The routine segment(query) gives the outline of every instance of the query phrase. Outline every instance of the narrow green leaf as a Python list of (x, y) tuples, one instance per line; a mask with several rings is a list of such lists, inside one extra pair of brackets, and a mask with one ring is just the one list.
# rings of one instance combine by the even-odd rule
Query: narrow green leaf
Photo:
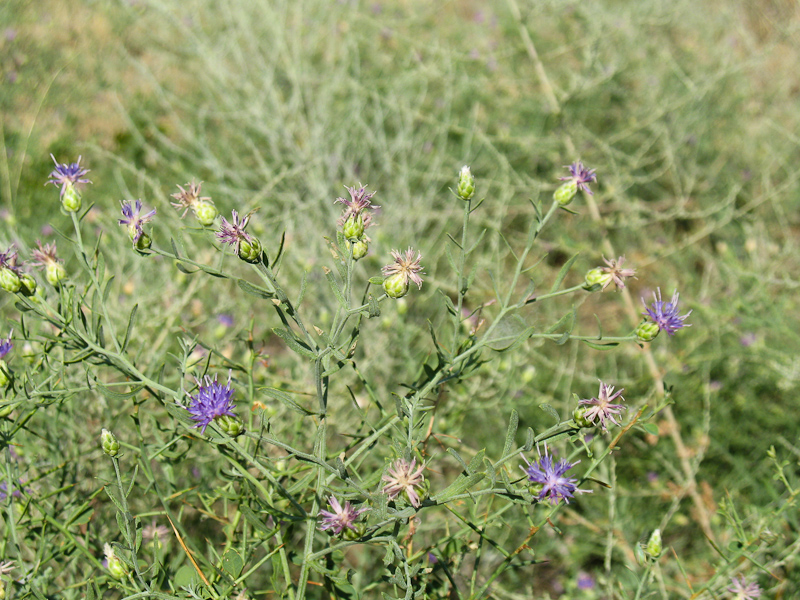
[(121, 346), (121, 350), (123, 353), (126, 349), (130, 340), (131, 333), (134, 327), (136, 321), (136, 317), (138, 310), (138, 303), (133, 307), (129, 316), (129, 319), (125, 335)]
[(245, 293), (264, 299), (270, 299), (274, 297), (274, 295), (264, 288), (253, 284), (243, 279), (237, 279), (237, 284)]
[(612, 342), (601, 344), (593, 342), (586, 340), (582, 340), (586, 345), (592, 348), (597, 350), (601, 350), (601, 351), (610, 349), (619, 345), (619, 342)]
[(461, 475), (449, 486), (431, 498), (438, 503), (443, 503), (447, 501), (451, 498), (462, 493), (476, 484), (485, 478), (485, 473), (480, 472), (467, 476)]
[(260, 388), (266, 395), (281, 402), (287, 406), (288, 408), (305, 416), (315, 414), (314, 412), (303, 407), (288, 395), (282, 391), (270, 387)]
[(564, 263), (549, 293), (553, 293), (558, 290), (566, 276), (569, 270), (577, 259), (580, 253), (577, 253)]
[(306, 344), (299, 341), (294, 334), (284, 329), (275, 327), (272, 330), (275, 334), (282, 338), (289, 348), (299, 354), (308, 358), (316, 358), (315, 352), (309, 348)]
[(553, 418), (556, 423), (560, 422), (560, 416), (553, 406), (547, 403), (539, 403), (539, 408), (545, 412)]
[(503, 456), (507, 456), (510, 452), (514, 445), (515, 435), (518, 427), (519, 417), (516, 410), (512, 409), (506, 436), (504, 448), (503, 452)]
[(348, 310), (348, 305), (345, 299), (341, 289), (333, 274), (333, 272), (328, 269), (324, 269), (324, 272), (329, 284), (336, 298), (343, 310)]

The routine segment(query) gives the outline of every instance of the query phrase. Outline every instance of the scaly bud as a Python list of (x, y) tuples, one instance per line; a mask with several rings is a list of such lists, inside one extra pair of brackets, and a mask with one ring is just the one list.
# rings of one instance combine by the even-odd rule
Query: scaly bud
[(103, 427), (101, 434), (101, 443), (103, 451), (108, 455), (115, 458), (119, 452), (120, 445), (113, 433), (104, 428)]
[(652, 533), (644, 549), (645, 553), (648, 558), (655, 560), (661, 556), (662, 550), (662, 539), (660, 529), (655, 529)]
[(565, 206), (571, 203), (575, 196), (578, 188), (577, 183), (573, 181), (565, 183), (558, 187), (554, 193), (554, 200), (562, 206)]
[(353, 260), (359, 260), (367, 255), (368, 251), (368, 239), (363, 236), (353, 244)]
[(342, 232), (344, 236), (348, 241), (355, 242), (359, 240), (363, 236), (365, 229), (364, 217), (362, 213), (358, 213), (349, 216), (344, 223), (342, 227)]
[(18, 274), (13, 270), (9, 268), (0, 268), (0, 288), (1, 288), (11, 293), (19, 292), (22, 285), (22, 282)]
[(220, 428), (231, 437), (235, 437), (244, 432), (244, 426), (238, 418), (227, 415), (223, 415), (215, 419)]
[(386, 278), (383, 283), (383, 287), (387, 296), (397, 299), (401, 298), (407, 294), (409, 289), (409, 284), (408, 279), (404, 273), (397, 273)]
[(249, 239), (242, 239), (239, 244), (238, 255), (240, 259), (246, 262), (254, 264), (259, 262), (262, 250), (262, 246), (259, 240), (253, 236), (249, 236)]
[(51, 262), (45, 266), (45, 275), (46, 279), (52, 286), (57, 287), (68, 276), (65, 267), (60, 262)]
[(215, 220), (218, 215), (218, 211), (214, 204), (210, 200), (200, 198), (193, 208), (194, 214), (200, 224), (206, 227), (212, 226)]
[(471, 173), (469, 166), (465, 165), (461, 169), (459, 173), (459, 179), (456, 192), (460, 199), (467, 201), (473, 197), (475, 190), (475, 180)]
[(64, 185), (61, 197), (61, 203), (65, 212), (71, 213), (79, 211), (82, 205), (81, 196), (72, 183), (67, 182)]
[(31, 275), (23, 272), (20, 276), (21, 283), (22, 283), (20, 291), (26, 296), (31, 296), (36, 293), (37, 286), (37, 282)]
[(660, 330), (659, 326), (655, 323), (650, 321), (644, 320), (637, 327), (635, 331), (637, 338), (642, 342), (649, 342), (655, 339), (658, 334), (659, 334)]
[(585, 277), (585, 287), (587, 290), (597, 285), (605, 287), (611, 280), (611, 275), (604, 272), (599, 266), (588, 271)]
[(106, 559), (107, 568), (110, 574), (116, 579), (120, 580), (124, 579), (127, 573), (125, 566), (120, 559), (116, 556), (113, 548), (108, 543), (104, 543), (104, 552)]
[(589, 428), (594, 427), (594, 423), (587, 418), (586, 414), (590, 407), (584, 406), (578, 406), (573, 412), (573, 419), (578, 427), (585, 428)]

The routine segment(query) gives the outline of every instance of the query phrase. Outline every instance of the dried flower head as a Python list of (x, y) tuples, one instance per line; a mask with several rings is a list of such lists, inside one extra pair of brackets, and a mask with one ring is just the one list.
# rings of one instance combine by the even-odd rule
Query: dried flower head
[(143, 206), (141, 200), (137, 199), (132, 203), (126, 200), (121, 201), (123, 218), (118, 220), (118, 224), (126, 226), (132, 242), (136, 245), (144, 234), (142, 226), (151, 220), (156, 213), (156, 208), (144, 215), (140, 214)]
[(621, 389), (614, 394), (614, 388), (600, 381), (598, 397), (589, 399), (580, 400), (579, 404), (590, 408), (583, 410), (583, 417), (596, 426), (600, 426), (606, 432), (606, 422), (609, 421), (616, 425), (620, 425), (614, 418), (627, 408), (620, 404), (611, 403), (618, 398), (622, 401), (621, 393), (625, 390)]
[(363, 224), (365, 229), (371, 223), (372, 215), (368, 210), (380, 208), (378, 205), (371, 204), (371, 199), (376, 192), (367, 193), (365, 185), (359, 188), (354, 187), (346, 187), (350, 196), (349, 200), (339, 197), (333, 203), (342, 203), (345, 207), (344, 211), (338, 222), (339, 227), (343, 226), (350, 217), (354, 217), (363, 216)]
[(576, 487), (577, 480), (565, 477), (567, 471), (580, 462), (571, 463), (564, 459), (560, 459), (556, 465), (545, 447), (545, 454), (536, 462), (530, 463), (523, 457), (528, 467), (521, 467), (531, 483), (543, 486), (537, 498), (541, 501), (548, 497), (554, 505), (562, 499), (567, 503), (573, 498), (575, 493), (591, 493), (591, 490), (581, 490)]
[(585, 191), (588, 195), (594, 195), (588, 185), (589, 183), (596, 182), (597, 179), (594, 168), (590, 170), (585, 168), (582, 162), (578, 161), (569, 166), (564, 166), (570, 170), (571, 176), (558, 178), (562, 181), (570, 181), (574, 182), (578, 189)]
[(181, 214), (181, 218), (185, 217), (188, 210), (195, 207), (197, 203), (203, 201), (207, 202), (212, 201), (210, 197), (200, 197), (202, 182), (196, 184), (194, 181), (186, 184), (188, 189), (184, 189), (182, 186), (178, 185), (180, 192), (170, 195), (177, 201), (170, 204), (179, 210), (183, 209), (183, 213)]
[(684, 323), (684, 320), (691, 314), (692, 310), (683, 315), (679, 315), (678, 303), (679, 301), (679, 293), (675, 292), (670, 302), (666, 302), (662, 301), (660, 288), (658, 288), (657, 293), (654, 293), (654, 301), (648, 309), (644, 299), (642, 299), (643, 304), (645, 304), (646, 310), (643, 314), (650, 317), (660, 330), (666, 331), (669, 335), (673, 335), (678, 330), (682, 328), (691, 326)]
[(413, 248), (409, 247), (403, 255), (398, 250), (392, 250), (391, 254), (395, 262), (382, 268), (382, 272), (385, 277), (390, 277), (396, 275), (400, 275), (407, 286), (409, 281), (415, 283), (420, 290), (423, 282), (420, 273), (424, 274), (423, 269), (420, 263), (422, 256), (418, 251), (415, 258)]
[(45, 268), (52, 264), (56, 264), (62, 262), (57, 256), (56, 251), (57, 253), (56, 243), (42, 245), (42, 243), (37, 240), (37, 249), (34, 249), (30, 252), (33, 259), (29, 264), (39, 267)]
[(51, 153), (51, 157), (55, 164), (55, 168), (49, 175), (50, 178), (45, 185), (50, 183), (61, 186), (60, 195), (63, 196), (66, 190), (78, 184), (91, 183), (91, 180), (82, 177), (90, 171), (80, 166), (81, 155), (75, 163), (67, 164), (59, 164)]
[(319, 527), (322, 530), (332, 530), (334, 534), (340, 534), (343, 530), (348, 529), (356, 532), (355, 522), (361, 514), (370, 509), (367, 507), (355, 509), (347, 500), (343, 508), (334, 495), (330, 495), (328, 504), (332, 511), (320, 510), (318, 514), (322, 517), (322, 521)]
[(162, 542), (166, 540), (170, 534), (170, 529), (163, 525), (157, 525), (156, 521), (152, 520), (150, 524), (143, 527), (142, 534), (143, 540), (146, 542), (157, 540)]
[(599, 269), (609, 277), (603, 284), (602, 288), (603, 292), (609, 284), (613, 281), (618, 290), (625, 288), (624, 279), (630, 277), (635, 277), (635, 269), (629, 268), (621, 268), (626, 258), (622, 255), (616, 260), (612, 259), (610, 260), (602, 257), (607, 266)]
[(383, 475), (382, 480), (387, 483), (383, 488), (383, 493), (387, 494), (389, 499), (393, 499), (405, 492), (410, 503), (417, 509), (420, 505), (420, 498), (415, 488), (420, 488), (424, 481), (423, 473), (425, 466), (421, 465), (415, 469), (416, 465), (416, 459), (412, 459), (410, 463), (403, 458), (399, 458), (390, 465), (387, 473)]
[(727, 591), (732, 593), (733, 595), (731, 600), (754, 600), (761, 597), (762, 591), (760, 587), (756, 582), (748, 583), (743, 574), (738, 577), (731, 577), (731, 584), (727, 589)]
[(235, 404), (232, 400), (233, 391), (229, 372), (228, 383), (224, 386), (218, 383), (216, 375), (213, 380), (206, 375), (203, 382), (197, 380), (198, 388), (197, 394), (190, 396), (191, 404), (187, 409), (192, 419), (198, 422), (196, 428), (202, 427), (201, 433), (205, 432), (207, 426), (216, 418), (226, 415), (232, 417), (236, 417), (234, 412)]

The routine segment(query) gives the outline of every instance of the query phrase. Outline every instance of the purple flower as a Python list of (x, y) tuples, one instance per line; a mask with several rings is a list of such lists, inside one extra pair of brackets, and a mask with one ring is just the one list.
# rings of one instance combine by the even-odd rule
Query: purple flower
[(249, 213), (240, 219), (236, 210), (232, 210), (232, 221), (228, 221), (222, 216), (220, 230), (216, 235), (221, 242), (226, 243), (234, 247), (234, 250), (238, 256), (240, 249), (240, 245), (242, 241), (246, 242), (253, 246), (255, 239), (246, 232), (244, 232), (252, 213)]
[(59, 164), (51, 153), (51, 157), (55, 164), (55, 168), (49, 175), (50, 178), (45, 185), (49, 183), (61, 186), (60, 194), (62, 197), (67, 189), (81, 183), (92, 183), (89, 179), (81, 178), (90, 171), (80, 166), (81, 155), (76, 162), (69, 164)]
[(366, 193), (366, 185), (360, 188), (352, 187), (353, 188), (346, 187), (350, 196), (350, 200), (341, 197), (336, 199), (334, 203), (340, 203), (344, 205), (345, 209), (338, 222), (339, 227), (343, 226), (350, 217), (357, 217), (363, 213), (363, 222), (364, 228), (369, 227), (372, 217), (370, 212), (363, 212), (369, 209), (376, 209), (381, 207), (371, 204), (370, 200), (374, 196), (376, 192)]
[(56, 243), (42, 245), (40, 241), (37, 240), (37, 247), (39, 248), (31, 250), (31, 255), (34, 260), (30, 264), (34, 266), (45, 268), (52, 264), (56, 264), (62, 262), (57, 256), (56, 251), (57, 253)]
[(143, 233), (142, 225), (150, 221), (156, 213), (156, 208), (148, 213), (140, 215), (142, 208), (142, 201), (137, 199), (132, 205), (130, 201), (121, 201), (123, 218), (118, 220), (118, 224), (127, 226), (129, 235), (134, 244), (137, 244)]
[(582, 571), (578, 573), (577, 584), (578, 589), (583, 590), (589, 590), (594, 589), (595, 585), (595, 581), (591, 574)]
[(726, 589), (733, 594), (732, 600), (754, 600), (760, 597), (762, 593), (760, 586), (756, 583), (748, 583), (744, 575), (731, 578), (731, 585)]
[(5, 252), (0, 252), (0, 268), (4, 268), (9, 269), (15, 272), (19, 272), (19, 267), (16, 265), (18, 256), (15, 244), (11, 244)]
[(6, 355), (13, 349), (13, 345), (11, 341), (11, 338), (13, 334), (13, 329), (9, 334), (8, 338), (4, 339), (5, 340), (0, 340), (0, 360), (3, 360)]
[(586, 169), (580, 161), (564, 167), (570, 169), (571, 176), (558, 178), (563, 181), (568, 180), (574, 181), (578, 189), (581, 189), (590, 195), (594, 195), (588, 186), (588, 183), (596, 182), (597, 178), (594, 169)]
[(383, 475), (382, 481), (387, 482), (382, 491), (388, 495), (389, 499), (393, 499), (405, 492), (410, 503), (417, 509), (420, 505), (420, 498), (415, 488), (420, 487), (424, 481), (423, 471), (426, 466), (422, 465), (415, 469), (416, 463), (416, 459), (412, 459), (410, 463), (403, 458), (399, 458), (388, 468), (388, 473)]
[(422, 256), (418, 251), (415, 259), (414, 255), (414, 251), (410, 246), (404, 254), (392, 249), (391, 254), (395, 261), (393, 264), (382, 267), (382, 272), (385, 277), (389, 277), (397, 274), (401, 274), (405, 280), (406, 284), (410, 281), (416, 284), (420, 290), (423, 282), (419, 273), (424, 273), (420, 264)]
[(219, 323), (226, 327), (234, 327), (234, 320), (233, 316), (229, 314), (221, 313), (216, 317)]
[[(19, 487), (14, 487), (13, 485), (10, 487), (11, 491), (10, 493), (12, 497), (17, 498), (21, 498), (23, 492), (30, 493), (32, 489), (23, 487), (25, 482), (23, 479), (18, 479)], [(0, 483), (0, 501), (6, 500), (8, 496), (9, 490), (9, 485), (5, 480)]]
[(537, 462), (531, 464), (523, 457), (528, 467), (520, 467), (526, 472), (529, 482), (543, 486), (537, 500), (542, 501), (548, 497), (554, 505), (562, 498), (567, 504), (575, 493), (591, 493), (591, 490), (581, 490), (576, 487), (577, 480), (569, 478), (564, 476), (567, 471), (578, 463), (571, 463), (564, 459), (560, 459), (556, 465), (545, 448), (545, 455), (541, 456)]
[(620, 401), (625, 399), (621, 397), (622, 389), (614, 393), (614, 387), (605, 385), (601, 380), (600, 383), (598, 397), (589, 399), (580, 400), (579, 405), (590, 407), (583, 412), (584, 418), (606, 431), (606, 422), (609, 421), (615, 425), (619, 425), (614, 416), (619, 414), (627, 408), (620, 404), (612, 404), (612, 401), (620, 397)]
[(370, 509), (367, 507), (355, 509), (347, 500), (343, 508), (334, 495), (330, 495), (328, 504), (332, 511), (320, 510), (318, 514), (322, 517), (322, 521), (319, 527), (322, 530), (332, 530), (334, 534), (340, 534), (345, 529), (356, 531), (355, 522), (361, 514)]
[(213, 381), (209, 376), (205, 376), (203, 384), (197, 379), (198, 391), (194, 396), (190, 396), (191, 404), (187, 409), (192, 419), (198, 422), (195, 428), (202, 427), (201, 433), (205, 432), (207, 426), (216, 418), (226, 415), (232, 417), (236, 416), (233, 410), (235, 406), (231, 399), (233, 393), (229, 371), (228, 383), (224, 386), (218, 383), (216, 374)]
[(691, 326), (684, 323), (684, 320), (691, 314), (692, 310), (683, 315), (679, 316), (678, 311), (679, 293), (675, 292), (670, 302), (663, 302), (659, 287), (657, 293), (653, 293), (654, 301), (649, 309), (642, 298), (642, 301), (646, 308), (644, 315), (649, 316), (659, 329), (665, 331), (671, 336), (678, 330), (682, 328)]

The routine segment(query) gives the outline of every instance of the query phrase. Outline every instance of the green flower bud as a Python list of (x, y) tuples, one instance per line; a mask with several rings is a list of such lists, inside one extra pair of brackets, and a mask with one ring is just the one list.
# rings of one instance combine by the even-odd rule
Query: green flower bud
[(562, 206), (568, 205), (576, 195), (578, 187), (576, 181), (568, 181), (560, 186), (554, 193), (554, 200)]
[(81, 197), (75, 188), (75, 186), (68, 182), (64, 184), (63, 193), (61, 197), (62, 208), (67, 212), (75, 212), (79, 211), (82, 205)]
[(244, 261), (250, 263), (258, 263), (260, 260), (262, 249), (260, 241), (256, 238), (250, 235), (251, 243), (244, 239), (240, 239), (238, 254), (239, 258)]
[(113, 433), (112, 433), (103, 427), (101, 434), (101, 443), (104, 453), (112, 457), (116, 457), (119, 452), (120, 445)]
[(141, 233), (134, 243), (134, 248), (139, 251), (143, 251), (148, 249), (152, 246), (152, 241), (150, 237), (145, 233)]
[(655, 339), (658, 334), (659, 334), (660, 330), (659, 326), (655, 323), (650, 321), (644, 320), (636, 328), (635, 332), (639, 341), (645, 342), (649, 342)]
[(107, 543), (103, 545), (107, 563), (107, 568), (112, 577), (119, 580), (123, 580), (127, 574), (127, 570), (121, 560), (116, 556), (112, 547)]
[(359, 260), (367, 255), (368, 251), (368, 243), (366, 237), (362, 237), (353, 244), (353, 260)]
[(360, 214), (349, 216), (342, 227), (342, 233), (346, 239), (352, 242), (356, 242), (363, 236), (365, 228), (364, 219), (363, 215), (359, 213)]
[(29, 274), (25, 273), (20, 275), (20, 278), (22, 285), (20, 290), (24, 295), (29, 296), (33, 295), (36, 291), (37, 287), (37, 281)]
[(386, 278), (383, 283), (383, 287), (387, 296), (397, 299), (397, 298), (401, 298), (407, 294), (409, 289), (408, 276), (404, 273), (396, 273)]
[(364, 524), (359, 523), (355, 524), (356, 530), (353, 530), (349, 528), (345, 528), (342, 534), (343, 539), (350, 541), (354, 541), (363, 537), (364, 533), (366, 532), (366, 528)]
[(646, 555), (650, 558), (654, 560), (659, 558), (662, 552), (662, 539), (660, 529), (655, 529), (651, 535), (644, 549)]
[(598, 267), (588, 271), (585, 277), (585, 286), (587, 289), (597, 285), (606, 286), (611, 279), (611, 274), (605, 272), (602, 268)]
[(459, 197), (464, 201), (471, 199), (475, 191), (475, 180), (471, 173), (469, 166), (464, 165), (460, 171), (458, 184), (456, 192)]
[(16, 272), (8, 268), (0, 268), (0, 288), (12, 293), (15, 293), (19, 291), (22, 285), (21, 279)]
[(227, 415), (223, 415), (215, 419), (220, 428), (231, 437), (235, 437), (244, 432), (244, 425), (237, 418)]
[(1, 579), (0, 580), (0, 600), (5, 600), (6, 596), (5, 582)]
[(52, 286), (57, 287), (68, 276), (65, 267), (61, 263), (53, 261), (48, 263), (45, 269), (45, 275), (46, 279)]
[(218, 211), (214, 204), (209, 200), (200, 198), (192, 208), (195, 216), (200, 224), (206, 227), (212, 226), (215, 220), (218, 215)]
[(587, 419), (585, 415), (590, 408), (584, 405), (582, 405), (577, 407), (573, 412), (573, 419), (578, 427), (585, 428), (589, 428), (594, 427), (594, 423)]

